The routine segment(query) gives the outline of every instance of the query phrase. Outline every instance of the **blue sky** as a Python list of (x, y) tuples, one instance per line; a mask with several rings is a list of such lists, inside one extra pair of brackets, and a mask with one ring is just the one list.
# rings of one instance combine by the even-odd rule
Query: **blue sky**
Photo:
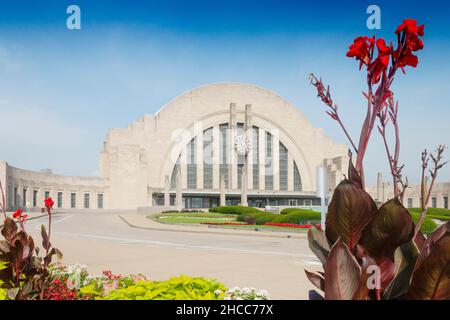
[[(443, 1), (297, 1), (122, 1), (54, 1), (0, 1), (0, 158), (15, 166), (36, 170), (51, 168), (57, 173), (76, 175), (95, 175), (98, 170), (98, 156), (107, 128), (124, 127), (144, 114), (152, 114), (174, 97), (194, 87), (213, 82), (247, 82), (271, 89), (295, 104), (316, 127), (320, 127), (337, 142), (347, 142), (339, 127), (326, 116), (324, 107), (315, 97), (314, 88), (308, 85), (308, 74), (314, 72), (331, 85), (335, 101), (339, 104), (342, 117), (356, 140), (364, 114), (364, 101), (360, 93), (364, 89), (364, 76), (354, 61), (345, 57), (346, 49), (356, 36), (375, 34), (394, 40), (393, 30), (405, 18), (414, 18), (425, 25), (425, 49), (419, 53), (420, 62), (417, 69), (408, 69), (407, 75), (398, 74), (394, 87), (399, 102), (402, 145), (401, 161), (406, 164), (405, 172), (413, 183), (418, 181), (420, 172), (420, 153), (423, 148), (433, 149), (440, 143), (450, 145), (450, 87), (449, 83), (450, 29), (447, 22), (450, 15), (450, 5)], [(388, 174), (386, 158), (380, 137), (375, 133), (367, 154), (366, 164), (369, 182), (375, 182), (377, 170)], [(382, 29), (375, 32), (366, 28), (366, 9), (372, 3), (381, 7)], [(82, 30), (66, 29), (66, 7), (75, 3), (81, 7)], [(450, 180), (450, 165), (441, 172), (440, 181)]]

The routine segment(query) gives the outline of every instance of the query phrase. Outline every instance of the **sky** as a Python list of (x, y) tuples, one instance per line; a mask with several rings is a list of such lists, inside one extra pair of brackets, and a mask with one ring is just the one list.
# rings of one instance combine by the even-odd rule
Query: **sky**
[[(0, 0), (0, 158), (14, 166), (34, 170), (50, 168), (57, 174), (97, 176), (99, 153), (108, 129), (125, 127), (145, 114), (153, 114), (173, 98), (195, 87), (215, 82), (247, 82), (272, 90), (296, 105), (315, 127), (323, 128), (324, 133), (338, 143), (348, 142), (338, 126), (325, 113), (326, 109), (317, 98), (313, 87), (308, 84), (308, 75), (313, 72), (329, 84), (343, 120), (356, 141), (366, 111), (362, 93), (365, 88), (364, 72), (359, 71), (355, 61), (344, 56), (348, 47), (358, 35), (376, 35), (394, 41), (396, 26), (406, 18), (413, 18), (425, 24), (424, 50), (419, 52), (419, 64), (416, 69), (408, 68), (406, 75), (398, 73), (393, 86), (400, 110), (401, 151), (400, 162), (405, 164), (404, 173), (412, 183), (419, 182), (421, 150), (433, 150), (440, 144), (450, 145), (450, 87), (448, 78), (450, 74), (450, 29), (448, 25), (450, 6), (446, 1), (282, 1), (259, 0), (161, 1), (64, 1), (8, 1)], [(375, 131), (365, 159), (367, 183), (375, 183), (379, 171), (389, 178), (388, 164), (381, 138)], [(66, 28), (67, 6), (77, 4), (81, 10), (81, 30), (70, 30)], [(369, 30), (366, 25), (368, 5), (377, 4), (381, 10), (381, 30)], [(441, 170), (439, 181), (450, 181), (450, 165)]]

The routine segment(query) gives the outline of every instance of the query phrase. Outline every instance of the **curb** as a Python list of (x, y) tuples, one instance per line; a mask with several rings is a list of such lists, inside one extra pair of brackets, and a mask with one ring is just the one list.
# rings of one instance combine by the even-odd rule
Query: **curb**
[[(272, 234), (262, 234), (267, 231), (245, 230), (246, 233), (218, 232), (211, 231), (205, 230), (183, 230), (163, 228), (151, 227), (144, 227), (130, 223), (128, 220), (121, 215), (118, 215), (120, 219), (121, 219), (129, 226), (134, 228), (146, 230), (163, 231), (175, 232), (190, 233), (216, 234), (221, 235), (246, 236), (256, 236), (276, 238), (306, 238), (307, 234), (300, 233), (290, 234), (286, 233), (286, 235)], [(179, 224), (171, 224), (173, 225), (184, 226)], [(222, 228), (213, 228), (217, 230)], [(159, 222), (154, 221), (158, 224)], [(236, 230), (235, 228), (231, 230)]]

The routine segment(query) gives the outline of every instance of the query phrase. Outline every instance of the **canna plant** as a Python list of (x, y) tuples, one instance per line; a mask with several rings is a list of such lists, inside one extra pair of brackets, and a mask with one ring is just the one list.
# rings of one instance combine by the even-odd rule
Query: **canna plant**
[[(345, 133), (356, 156), (356, 161), (354, 166), (351, 151), (347, 178), (336, 187), (328, 208), (325, 227), (325, 231), (314, 227), (309, 230), (308, 235), (309, 246), (322, 263), (323, 272), (310, 272), (305, 270), (308, 279), (323, 292), (323, 296), (314, 290), (310, 292), (310, 299), (349, 300), (435, 299), (450, 299), (450, 220), (443, 224), (426, 238), (420, 230), (426, 216), (429, 200), (438, 171), (446, 164), (442, 162), (445, 146), (439, 146), (435, 154), (430, 154), (425, 150), (422, 154), (422, 212), (416, 225), (407, 209), (402, 204), (408, 181), (402, 177), (403, 166), (399, 165), (400, 142), (398, 121), (398, 102), (394, 100), (394, 94), (390, 89), (396, 73), (399, 69), (405, 73), (405, 66), (417, 67), (418, 59), (414, 52), (423, 49), (424, 25), (417, 26), (416, 20), (407, 19), (396, 29), (397, 44), (387, 46), (384, 39), (357, 37), (347, 53), (347, 57), (354, 57), (359, 63), (360, 70), (364, 65), (367, 73), (367, 92), (362, 92), (367, 102), (367, 114), (362, 126), (359, 142), (355, 143), (340, 118), (337, 105), (333, 102), (329, 88), (313, 75), (310, 76), (311, 84), (315, 86), (319, 97), (329, 108), (327, 112), (333, 120), (337, 121)], [(383, 140), (393, 180), (394, 197), (378, 208), (375, 202), (365, 190), (363, 161), (375, 124)], [(391, 122), (394, 134), (394, 149), (389, 146), (386, 129)], [(431, 183), (427, 187), (426, 174), (430, 160), (434, 164), (429, 171), (431, 176)]]
[[(31, 299), (45, 299), (45, 293), (52, 284), (52, 279), (49, 266), (54, 255), (62, 259), (62, 253), (51, 245), (50, 240), (50, 231), (47, 235), (46, 227), (41, 226), (42, 244), (46, 254), (42, 257), (39, 256), (39, 249), (35, 244), (33, 239), (25, 230), (25, 220), (26, 216), (20, 208), (13, 214), (13, 218), (18, 220), (17, 222), (7, 216), (6, 211), (5, 199), (3, 189), (0, 182), (0, 191), (1, 195), (0, 204), (4, 217), (4, 221), (1, 230), (4, 240), (0, 240), (0, 265), (4, 267), (0, 269), (0, 285), (2, 289), (6, 291), (8, 299), (26, 300)], [(49, 218), (49, 231), (51, 226), (51, 219), (53, 203), (53, 199), (49, 198), (45, 200), (45, 207), (41, 210), (47, 213)]]

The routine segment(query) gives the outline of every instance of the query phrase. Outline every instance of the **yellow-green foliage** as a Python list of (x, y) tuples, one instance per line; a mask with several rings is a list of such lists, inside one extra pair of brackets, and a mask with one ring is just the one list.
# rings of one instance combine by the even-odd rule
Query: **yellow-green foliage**
[[(195, 278), (182, 275), (179, 277), (172, 277), (171, 279), (164, 281), (149, 281), (143, 280), (127, 287), (110, 291), (104, 298), (97, 297), (97, 299), (114, 300), (214, 300), (223, 299), (225, 290), (227, 290), (224, 285), (212, 279), (200, 278), (201, 277)], [(220, 293), (216, 291), (220, 289)]]
[[(0, 280), (0, 300), (6, 300), (7, 298), (6, 289), (2, 288), (3, 282), (4, 281)], [(0, 270), (2, 270), (6, 268), (6, 263), (2, 261), (0, 261)]]

